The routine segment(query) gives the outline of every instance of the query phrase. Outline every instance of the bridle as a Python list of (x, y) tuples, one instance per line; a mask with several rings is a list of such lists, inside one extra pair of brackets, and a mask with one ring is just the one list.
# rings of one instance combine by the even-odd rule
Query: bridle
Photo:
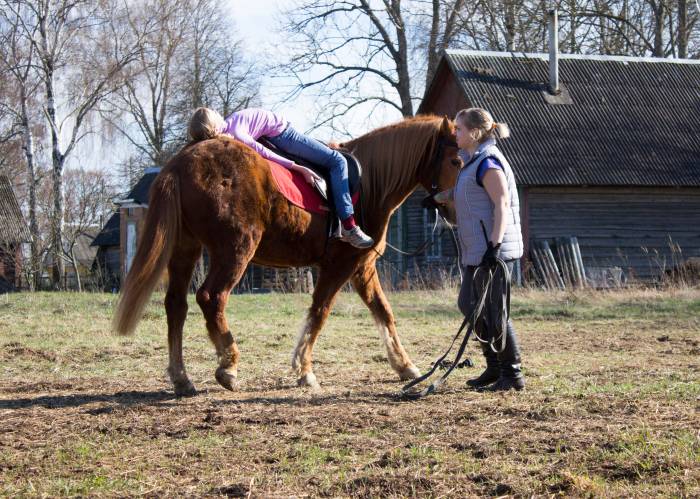
[(458, 148), (456, 141), (440, 136), (437, 140), (437, 151), (428, 167), (429, 171), (433, 171), (433, 176), (431, 181), (430, 194), (433, 195), (437, 194), (439, 191), (438, 181), (442, 170), (442, 163), (445, 147), (451, 147)]

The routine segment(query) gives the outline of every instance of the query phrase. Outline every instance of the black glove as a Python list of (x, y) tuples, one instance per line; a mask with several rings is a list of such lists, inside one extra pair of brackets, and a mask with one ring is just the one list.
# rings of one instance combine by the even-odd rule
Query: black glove
[(494, 244), (492, 241), (488, 241), (487, 248), (482, 258), (481, 264), (486, 265), (490, 267), (495, 266), (497, 260), (500, 256), (501, 243)]
[(434, 195), (427, 195), (421, 202), (421, 204), (422, 208), (432, 210), (439, 209), (440, 206), (438, 204), (435, 200), (433, 196)]

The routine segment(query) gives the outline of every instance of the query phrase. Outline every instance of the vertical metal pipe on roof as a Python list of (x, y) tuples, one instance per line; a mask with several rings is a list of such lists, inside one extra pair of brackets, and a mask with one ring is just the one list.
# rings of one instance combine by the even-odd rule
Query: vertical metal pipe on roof
[(549, 92), (554, 95), (560, 94), (559, 83), (558, 60), (558, 13), (557, 9), (553, 9), (548, 12), (549, 22)]

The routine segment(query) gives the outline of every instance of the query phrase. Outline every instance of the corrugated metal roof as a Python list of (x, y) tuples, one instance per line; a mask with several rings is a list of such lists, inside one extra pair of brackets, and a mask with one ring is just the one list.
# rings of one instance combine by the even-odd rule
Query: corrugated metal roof
[(0, 243), (30, 242), (31, 236), (21, 211), (10, 182), (6, 176), (0, 176)]
[(560, 54), (559, 69), (560, 81), (572, 99), (573, 104), (548, 104), (544, 97), (549, 76), (547, 54), (521, 54), (469, 51), (446, 51), (446, 60), (471, 106), (489, 109), (497, 121), (507, 122), (513, 135), (500, 143), (504, 152), (512, 160), (518, 183), (524, 185), (688, 186), (700, 186), (700, 61), (685, 61), (622, 57), (594, 57)]

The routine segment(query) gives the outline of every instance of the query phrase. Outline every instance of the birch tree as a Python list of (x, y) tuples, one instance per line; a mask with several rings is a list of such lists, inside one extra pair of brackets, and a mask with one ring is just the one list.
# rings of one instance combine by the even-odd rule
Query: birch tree
[[(38, 118), (34, 112), (40, 83), (36, 70), (36, 51), (34, 46), (25, 35), (22, 25), (22, 6), (18, 6), (15, 12), (10, 11), (4, 2), (0, 11), (2, 30), (0, 34), (0, 66), (11, 82), (13, 93), (7, 88), (3, 93), (1, 105), (4, 112), (11, 120), (11, 135), (19, 135), (26, 168), (26, 183), (28, 194), (28, 209), (29, 227), (32, 239), (30, 243), (30, 259), (28, 273), (30, 289), (36, 289), (40, 286), (41, 272), (41, 238), (37, 216), (37, 187), (40, 179), (37, 170), (35, 158), (35, 129)], [(37, 26), (27, 28), (32, 30), (29, 34), (34, 37)]]
[(90, 116), (102, 100), (113, 91), (116, 77), (133, 56), (132, 51), (122, 49), (123, 37), (113, 28), (117, 25), (112, 21), (120, 16), (120, 5), (115, 2), (82, 0), (5, 0), (4, 9), (17, 19), (23, 33), (35, 52), (39, 77), (44, 91), (43, 110), (50, 138), (53, 209), (51, 239), (53, 258), (52, 280), (54, 288), (60, 288), (64, 271), (62, 255), (62, 237), (64, 218), (64, 199), (63, 174), (66, 163), (78, 144), (90, 131), (88, 124)]

